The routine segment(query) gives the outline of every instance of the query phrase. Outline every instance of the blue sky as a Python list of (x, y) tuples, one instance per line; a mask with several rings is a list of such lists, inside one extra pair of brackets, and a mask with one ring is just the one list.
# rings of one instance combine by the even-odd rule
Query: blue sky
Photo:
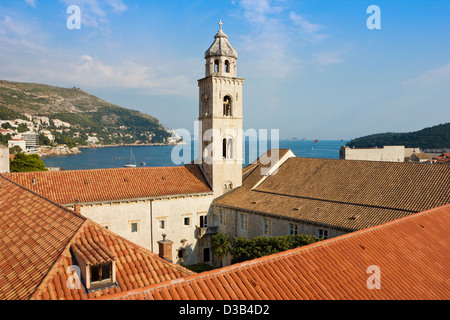
[[(227, 0), (191, 1), (65, 0), (0, 0), (0, 79), (28, 82), (36, 82), (66, 87), (79, 87), (107, 101), (153, 115), (169, 128), (185, 128), (192, 132), (198, 115), (198, 80), (204, 76), (204, 53), (213, 42), (220, 18), (231, 43), (238, 53), (238, 76), (246, 79), (244, 87), (244, 129), (280, 129), (280, 138), (295, 137), (313, 139), (348, 139), (379, 132), (407, 132), (450, 121), (450, 1), (428, 0), (404, 1), (366, 0)], [(66, 27), (67, 7), (74, 4), (81, 8), (81, 30), (70, 30)], [(365, 11), (372, 3), (381, 9), (381, 30), (369, 30), (365, 24), (370, 15)]]

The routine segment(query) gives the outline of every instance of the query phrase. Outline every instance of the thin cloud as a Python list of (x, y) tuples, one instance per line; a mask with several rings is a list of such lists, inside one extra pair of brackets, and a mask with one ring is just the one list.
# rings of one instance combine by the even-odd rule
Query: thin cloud
[(36, 4), (37, 0), (25, 0), (25, 2), (29, 5), (33, 7), (36, 7)]
[(103, 30), (107, 30), (109, 23), (108, 14), (111, 10), (114, 13), (122, 13), (128, 9), (127, 5), (121, 0), (80, 0), (76, 1), (72, 0), (59, 0), (67, 6), (74, 5), (74, 4), (80, 7), (81, 10), (82, 26), (97, 28)]
[(318, 24), (311, 23), (302, 16), (296, 13), (291, 11), (289, 15), (290, 20), (297, 26), (300, 27), (300, 30), (304, 37), (310, 42), (316, 44), (329, 37), (328, 36), (319, 32), (326, 28), (325, 26)]
[(343, 62), (342, 55), (345, 54), (341, 51), (328, 51), (326, 52), (318, 52), (313, 54), (312, 63), (317, 64), (321, 66), (326, 66)]
[(418, 76), (404, 81), (401, 83), (405, 86), (427, 86), (437, 84), (441, 84), (445, 83), (450, 87), (450, 62), (449, 64), (430, 70)]

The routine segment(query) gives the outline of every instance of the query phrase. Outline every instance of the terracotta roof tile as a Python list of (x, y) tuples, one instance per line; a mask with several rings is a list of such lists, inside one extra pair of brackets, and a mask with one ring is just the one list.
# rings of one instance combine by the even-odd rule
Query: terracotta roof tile
[(5, 176), (23, 186), (47, 198), (64, 205), (78, 203), (84, 203), (160, 197), (164, 196), (185, 194), (210, 193), (211, 189), (197, 165), (185, 165), (187, 166), (171, 167), (125, 168), (66, 171), (31, 172), (23, 173), (10, 173)]
[(367, 228), (435, 207), (450, 203), (450, 189), (448, 185), (450, 178), (450, 167), (428, 165), (422, 164), (343, 160), (300, 158), (292, 157), (285, 161), (275, 174), (265, 178), (260, 171), (261, 164), (255, 163), (243, 169), (244, 180), (242, 187), (237, 188), (214, 200), (214, 205), (252, 212), (257, 212), (296, 219), (300, 221), (338, 227), (350, 231)]
[[(193, 272), (178, 265), (167, 262), (155, 254), (117, 235), (86, 218), (22, 187), (0, 175), (0, 300), (42, 299), (65, 300), (94, 298), (140, 288), (153, 284), (194, 274)], [(86, 293), (84, 288), (76, 289), (69, 289), (66, 282), (73, 274), (67, 273), (67, 267), (77, 264), (74, 254), (81, 256), (84, 262), (93, 265), (115, 260), (118, 286), (97, 291), (93, 293)]]
[[(253, 300), (282, 299), (297, 300), (301, 299), (326, 300), (332, 299), (347, 300), (399, 300), (448, 300), (450, 296), (450, 271), (448, 267), (450, 259), (447, 253), (450, 242), (448, 234), (448, 226), (450, 222), (450, 204), (374, 227), (316, 243), (303, 247), (218, 269), (186, 277), (178, 283), (165, 282), (130, 292), (124, 292), (104, 298), (119, 299), (133, 299), (145, 293), (146, 299), (230, 299), (237, 300), (248, 299)], [(366, 282), (372, 273), (367, 273), (367, 268), (373, 265), (379, 266), (381, 274), (381, 289), (369, 289)], [(183, 289), (186, 295), (179, 294)]]

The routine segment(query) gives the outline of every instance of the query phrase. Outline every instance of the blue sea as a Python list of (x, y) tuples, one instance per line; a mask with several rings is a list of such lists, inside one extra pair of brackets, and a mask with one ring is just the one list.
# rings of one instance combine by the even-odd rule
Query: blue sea
[[(146, 166), (157, 167), (182, 165), (185, 163), (175, 163), (172, 160), (172, 152), (174, 147), (178, 148), (183, 147), (185, 152), (190, 152), (192, 161), (197, 155), (198, 146), (193, 143), (191, 147), (187, 145), (171, 146), (125, 146), (94, 148), (86, 148), (80, 149), (81, 153), (73, 155), (43, 157), (42, 159), (47, 167), (59, 167), (63, 170), (98, 169), (103, 168), (120, 168), (126, 163), (130, 162), (132, 152), (138, 167)], [(278, 147), (284, 149), (291, 149), (297, 157), (321, 158), (338, 159), (340, 147), (346, 144), (347, 141), (333, 140), (320, 140), (316, 143), (312, 140), (280, 140)], [(244, 166), (254, 161), (258, 155), (264, 154), (272, 146), (268, 145), (258, 150), (250, 150), (248, 140), (244, 148)], [(177, 153), (182, 156), (184, 153)]]

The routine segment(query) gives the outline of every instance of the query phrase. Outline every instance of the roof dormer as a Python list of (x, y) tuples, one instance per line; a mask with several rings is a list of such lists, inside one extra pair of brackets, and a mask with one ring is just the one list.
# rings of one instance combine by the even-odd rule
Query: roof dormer
[(117, 257), (102, 244), (93, 240), (92, 238), (79, 238), (71, 245), (71, 249), (74, 255), (81, 272), (84, 284), (88, 292), (90, 292), (115, 286), (117, 285), (116, 280), (116, 261)]

